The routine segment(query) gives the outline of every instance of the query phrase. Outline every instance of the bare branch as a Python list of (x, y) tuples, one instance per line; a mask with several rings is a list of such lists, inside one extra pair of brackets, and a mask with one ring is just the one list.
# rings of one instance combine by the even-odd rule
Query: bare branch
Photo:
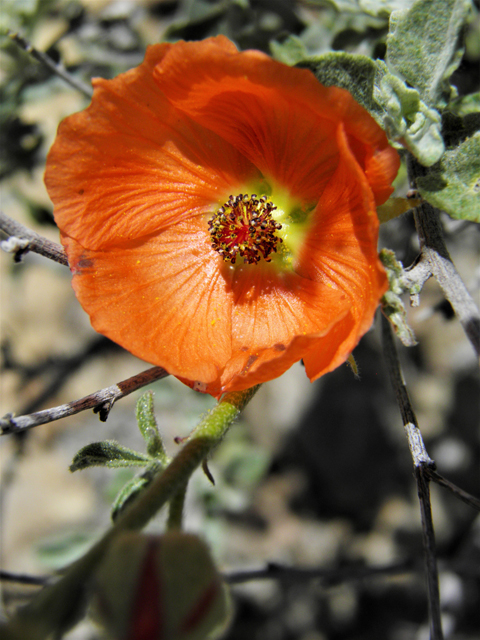
[[(421, 275), (418, 284), (419, 290), (428, 277), (423, 266), (418, 266), (423, 262), (427, 263), (429, 272), (434, 276), (456, 314), (476, 352), (480, 357), (480, 312), (457, 271), (452, 261), (444, 241), (443, 234), (438, 211), (427, 202), (423, 202), (415, 210), (415, 222), (420, 241), (421, 251), (421, 258), (409, 275), (411, 280), (414, 275)], [(424, 174), (425, 170), (413, 157), (409, 155), (408, 168), (412, 187), (416, 187), (416, 178)]]
[(480, 499), (463, 490), (442, 476), (433, 468), (430, 467), (426, 469), (427, 476), (433, 481), (452, 492), (456, 497), (471, 507), (479, 511), (480, 511)]
[[(285, 583), (295, 583), (313, 580), (320, 580), (324, 586), (333, 586), (345, 582), (363, 580), (367, 578), (395, 576), (415, 572), (420, 569), (412, 559), (396, 563), (371, 567), (354, 565), (350, 567), (330, 568), (300, 568), (272, 563), (268, 563), (265, 568), (230, 572), (223, 574), (224, 580), (229, 584), (233, 585), (255, 580), (272, 580)], [(26, 574), (21, 574), (0, 570), (0, 581), (13, 582), (21, 584), (45, 585), (55, 576), (34, 576)]]
[(425, 283), (432, 275), (431, 270), (427, 261), (423, 259), (423, 255), (421, 254), (415, 263), (405, 270), (402, 279), (402, 284), (405, 290), (410, 292), (410, 303), (412, 307), (418, 307), (420, 302), (419, 293), (422, 290)]
[(13, 253), (15, 262), (20, 262), (23, 256), (30, 251), (37, 253), (54, 261), (63, 265), (68, 266), (68, 260), (65, 252), (60, 245), (45, 238), (34, 231), (17, 222), (2, 212), (0, 212), (0, 230), (9, 238), (1, 243), (1, 248), (8, 253)]
[(434, 467), (434, 463), (428, 456), (412, 405), (410, 401), (400, 365), (389, 321), (382, 314), (382, 334), (385, 357), (392, 384), (394, 388), (413, 460), (419, 500), (420, 504), (428, 593), (431, 634), (431, 640), (444, 640), (441, 617), (437, 562), (436, 557), (435, 538), (431, 508), (429, 486), (428, 469)]
[(371, 567), (365, 566), (357, 566), (328, 569), (322, 568), (297, 568), (268, 562), (266, 568), (242, 571), (236, 571), (224, 574), (225, 581), (230, 584), (239, 584), (254, 580), (274, 580), (287, 583), (304, 582), (308, 580), (320, 580), (324, 586), (333, 586), (348, 581), (362, 580), (366, 578), (384, 576), (391, 576), (409, 573), (418, 570), (412, 559), (388, 565)]
[(0, 581), (15, 583), (19, 584), (34, 585), (43, 586), (47, 584), (51, 578), (51, 576), (35, 576), (27, 574), (19, 574), (4, 570), (0, 570)]
[(4, 418), (0, 419), (0, 435), (16, 433), (75, 414), (88, 409), (93, 409), (95, 413), (99, 413), (100, 420), (105, 421), (115, 402), (144, 386), (169, 375), (162, 367), (153, 367), (128, 379), (72, 402), (28, 415), (16, 417), (7, 414)]
[(92, 98), (93, 92), (92, 88), (77, 79), (68, 72), (63, 66), (56, 63), (46, 54), (37, 50), (25, 39), (17, 33), (9, 31), (8, 32), (9, 37), (21, 48), (59, 77), (63, 79), (67, 83), (90, 99)]

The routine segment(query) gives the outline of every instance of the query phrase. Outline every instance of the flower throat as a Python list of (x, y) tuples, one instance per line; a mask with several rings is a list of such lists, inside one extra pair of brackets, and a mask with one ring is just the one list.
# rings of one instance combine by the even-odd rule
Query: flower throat
[(209, 229), (212, 241), (212, 248), (218, 252), (226, 262), (234, 265), (238, 258), (243, 258), (243, 262), (247, 264), (256, 264), (262, 259), (267, 262), (271, 261), (271, 254), (277, 251), (277, 245), (283, 241), (277, 233), (283, 226), (274, 220), (272, 213), (276, 208), (270, 200), (264, 195), (258, 198), (256, 194), (240, 194), (235, 197), (230, 194), (228, 202), (221, 206), (208, 222)]

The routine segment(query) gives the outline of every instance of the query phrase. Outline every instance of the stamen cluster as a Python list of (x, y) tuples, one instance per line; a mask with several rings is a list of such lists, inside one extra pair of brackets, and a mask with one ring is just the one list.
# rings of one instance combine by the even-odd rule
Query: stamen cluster
[(282, 243), (282, 238), (278, 237), (277, 231), (281, 229), (282, 225), (274, 220), (272, 213), (277, 207), (264, 195), (258, 198), (256, 194), (240, 194), (235, 197), (230, 194), (228, 202), (221, 206), (208, 222), (209, 229), (212, 241), (212, 248), (218, 252), (225, 261), (234, 265), (239, 257), (243, 258), (244, 263), (256, 264), (263, 258), (266, 262), (270, 262), (272, 252), (276, 252), (278, 243)]

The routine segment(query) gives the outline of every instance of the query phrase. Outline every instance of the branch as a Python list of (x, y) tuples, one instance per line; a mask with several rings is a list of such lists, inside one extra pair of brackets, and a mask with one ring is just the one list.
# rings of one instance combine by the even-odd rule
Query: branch
[(223, 576), (226, 582), (231, 585), (238, 584), (254, 580), (275, 580), (279, 582), (294, 583), (320, 579), (323, 586), (333, 586), (348, 581), (356, 581), (371, 577), (384, 576), (390, 576), (404, 574), (417, 570), (414, 561), (408, 560), (393, 564), (372, 567), (364, 566), (355, 566), (330, 569), (320, 568), (297, 568), (269, 562), (265, 568), (250, 570), (229, 572)]
[(2, 212), (0, 212), (0, 230), (4, 232), (8, 239), (1, 242), (1, 247), (5, 252), (14, 254), (14, 262), (20, 262), (23, 256), (30, 251), (37, 253), (54, 261), (63, 265), (68, 266), (68, 260), (65, 252), (60, 245), (45, 238), (34, 231), (17, 222)]
[(55, 74), (61, 78), (71, 86), (85, 95), (88, 99), (92, 99), (93, 93), (92, 88), (77, 79), (68, 72), (62, 65), (55, 63), (55, 61), (46, 54), (37, 50), (25, 39), (18, 34), (10, 31), (7, 32), (12, 41)]
[[(444, 241), (443, 234), (439, 218), (439, 212), (426, 201), (415, 208), (415, 223), (420, 241), (421, 255), (419, 260), (410, 272), (406, 274), (406, 281), (410, 280), (410, 286), (416, 285), (416, 292), (420, 291), (429, 274), (434, 276), (456, 314), (476, 352), (480, 357), (480, 312), (457, 271), (452, 261)], [(411, 185), (414, 189), (416, 185), (416, 178), (424, 174), (425, 170), (410, 154), (408, 160), (408, 169)], [(424, 269), (426, 264), (429, 269)], [(419, 280), (414, 280), (417, 276)]]
[(431, 467), (426, 469), (427, 476), (433, 481), (452, 492), (456, 497), (471, 507), (479, 511), (480, 511), (480, 499), (463, 490), (442, 476), (433, 468)]
[(93, 408), (94, 412), (99, 414), (100, 419), (105, 422), (115, 402), (144, 386), (169, 375), (167, 371), (160, 367), (153, 367), (128, 379), (72, 402), (28, 415), (16, 417), (7, 414), (4, 418), (0, 419), (0, 435), (20, 432), (42, 424), (50, 422)]
[(382, 335), (385, 357), (387, 365), (406, 433), (414, 465), (415, 475), (420, 506), (427, 580), (431, 635), (431, 640), (443, 640), (438, 577), (438, 570), (436, 558), (435, 539), (430, 499), (428, 470), (435, 465), (427, 453), (414, 411), (409, 398), (399, 361), (389, 321), (382, 314)]
[(33, 585), (43, 586), (47, 584), (51, 580), (51, 576), (35, 576), (27, 574), (19, 574), (3, 570), (0, 570), (0, 581), (9, 582), (20, 584)]
[[(322, 581), (323, 586), (333, 586), (348, 581), (356, 581), (371, 577), (394, 576), (410, 573), (419, 570), (414, 560), (407, 560), (397, 563), (370, 567), (354, 565), (349, 567), (327, 569), (323, 568), (298, 568), (269, 562), (265, 568), (231, 572), (223, 574), (223, 579), (230, 585), (243, 583), (254, 580), (272, 580), (287, 583), (303, 582), (314, 579)], [(53, 579), (53, 575), (38, 576), (25, 574), (21, 574), (0, 570), (0, 581), (32, 585), (45, 585)]]

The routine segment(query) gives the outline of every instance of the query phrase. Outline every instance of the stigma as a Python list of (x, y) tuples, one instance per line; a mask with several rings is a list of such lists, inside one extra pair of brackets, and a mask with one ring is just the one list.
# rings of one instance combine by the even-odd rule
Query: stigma
[(255, 194), (240, 194), (236, 196), (230, 195), (228, 201), (216, 211), (208, 223), (209, 230), (212, 242), (212, 248), (220, 254), (225, 262), (235, 265), (238, 259), (243, 259), (244, 264), (256, 264), (263, 260), (267, 262), (271, 262), (271, 254), (277, 252), (277, 245), (283, 241), (278, 232), (282, 227), (281, 223), (276, 222), (272, 214), (276, 207), (265, 195), (259, 197)]

